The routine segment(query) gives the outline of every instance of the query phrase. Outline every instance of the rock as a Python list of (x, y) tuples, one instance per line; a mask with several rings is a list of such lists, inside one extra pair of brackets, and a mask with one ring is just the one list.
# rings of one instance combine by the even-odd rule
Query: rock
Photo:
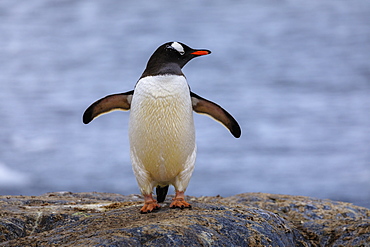
[(187, 200), (192, 203), (192, 209), (169, 209), (170, 196), (160, 210), (150, 214), (140, 214), (139, 210), (144, 199), (138, 195), (127, 196), (105, 193), (80, 193), (60, 192), (46, 194), (39, 196), (0, 196), (0, 246), (139, 246), (370, 246), (370, 210), (347, 203), (316, 199), (307, 197), (253, 193), (248, 193), (224, 198), (220, 197), (188, 197)]

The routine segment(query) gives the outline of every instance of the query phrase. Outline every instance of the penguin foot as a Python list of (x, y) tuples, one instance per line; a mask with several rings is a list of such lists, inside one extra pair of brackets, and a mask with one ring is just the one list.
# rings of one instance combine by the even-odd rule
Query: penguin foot
[(172, 200), (172, 203), (170, 204), (170, 208), (180, 208), (182, 209), (187, 208), (191, 208), (191, 204), (185, 201), (184, 196), (184, 192), (176, 191), (176, 195), (175, 196)]
[(152, 195), (151, 194), (149, 195), (144, 195), (144, 206), (140, 209), (140, 213), (143, 214), (150, 213), (154, 211), (154, 210), (158, 210), (160, 207), (160, 206), (157, 202), (157, 201), (153, 199)]
[(170, 208), (174, 209), (175, 208), (180, 208), (182, 209), (187, 208), (191, 208), (191, 204), (187, 203), (184, 199), (173, 199), (172, 203), (170, 204)]

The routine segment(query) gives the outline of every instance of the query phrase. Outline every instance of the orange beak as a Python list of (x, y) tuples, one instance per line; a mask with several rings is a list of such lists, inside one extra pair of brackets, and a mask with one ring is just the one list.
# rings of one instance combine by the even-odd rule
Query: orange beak
[(211, 52), (207, 50), (198, 50), (196, 51), (191, 53), (191, 54), (199, 56), (206, 55), (210, 54)]

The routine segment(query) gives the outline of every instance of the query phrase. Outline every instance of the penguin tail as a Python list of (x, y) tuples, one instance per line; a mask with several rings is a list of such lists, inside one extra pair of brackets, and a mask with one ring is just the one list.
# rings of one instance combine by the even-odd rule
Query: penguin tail
[(157, 201), (158, 203), (162, 203), (165, 199), (168, 191), (169, 185), (162, 187), (158, 186), (156, 187)]

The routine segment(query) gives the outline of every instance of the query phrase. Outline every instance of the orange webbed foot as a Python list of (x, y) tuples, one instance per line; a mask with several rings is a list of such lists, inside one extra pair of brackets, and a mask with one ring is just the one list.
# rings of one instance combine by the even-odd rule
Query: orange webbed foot
[(184, 196), (184, 192), (182, 192), (176, 191), (176, 195), (173, 199), (171, 205), (170, 203), (170, 208), (180, 208), (182, 209), (187, 208), (191, 208), (191, 204), (185, 201)]
[(187, 203), (184, 199), (173, 199), (172, 203), (170, 204), (170, 208), (180, 208), (182, 209), (187, 208), (191, 208), (191, 204)]
[(152, 195), (151, 194), (149, 195), (144, 195), (144, 206), (140, 209), (140, 213), (144, 214), (154, 212), (152, 211), (156, 210), (160, 208), (160, 206), (157, 202), (157, 201), (153, 199)]

